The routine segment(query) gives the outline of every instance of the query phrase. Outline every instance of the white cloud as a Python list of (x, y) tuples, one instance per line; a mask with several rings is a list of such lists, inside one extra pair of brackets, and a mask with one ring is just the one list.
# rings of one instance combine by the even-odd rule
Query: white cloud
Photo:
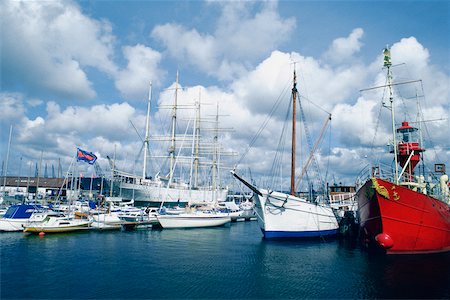
[(23, 104), (23, 100), (21, 95), (17, 93), (0, 93), (0, 119), (2, 124), (10, 124), (16, 122), (25, 116), (25, 108)]
[(152, 37), (162, 42), (170, 54), (180, 61), (194, 66), (204, 72), (222, 80), (230, 80), (237, 77), (259, 60), (272, 51), (278, 46), (287, 40), (295, 26), (295, 20), (291, 18), (284, 20), (280, 18), (276, 9), (276, 4), (272, 2), (263, 3), (261, 10), (252, 16), (249, 12), (253, 5), (249, 2), (244, 3), (236, 2), (219, 3), (223, 8), (222, 14), (219, 18), (214, 32), (201, 33), (194, 29), (189, 29), (178, 24), (172, 23), (156, 26), (151, 33)]
[(139, 44), (134, 46), (127, 46), (123, 48), (124, 57), (128, 60), (127, 68), (118, 72), (115, 85), (125, 98), (130, 99), (144, 99), (146, 98), (150, 82), (155, 85), (159, 85), (164, 74), (164, 72), (157, 67), (161, 60), (161, 54), (143, 45)]
[(345, 62), (350, 59), (354, 57), (355, 53), (359, 52), (363, 44), (361, 41), (360, 41), (364, 33), (363, 28), (357, 28), (352, 31), (348, 37), (342, 37), (335, 39), (332, 43), (330, 47), (325, 54), (325, 58), (333, 63), (340, 63)]
[(13, 1), (2, 1), (1, 8), (2, 51), (1, 55), (2, 65), (2, 73), (9, 76), (2, 76), (2, 85), (6, 88), (21, 86), (26, 88), (29, 94), (45, 91), (61, 97), (88, 99), (95, 97), (96, 94), (83, 68), (87, 66), (96, 68), (110, 75), (116, 73), (116, 68), (112, 61), (114, 38), (111, 33), (111, 27), (109, 23), (92, 19), (83, 15), (79, 7), (75, 3), (64, 1), (39, 1), (35, 2)]

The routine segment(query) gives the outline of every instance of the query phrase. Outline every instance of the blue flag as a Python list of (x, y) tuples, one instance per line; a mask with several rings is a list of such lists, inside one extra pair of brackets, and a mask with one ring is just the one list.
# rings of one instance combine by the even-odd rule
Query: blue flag
[(97, 158), (93, 153), (85, 151), (79, 148), (77, 148), (77, 161), (84, 161), (92, 165), (93, 164), (94, 164), (97, 159)]

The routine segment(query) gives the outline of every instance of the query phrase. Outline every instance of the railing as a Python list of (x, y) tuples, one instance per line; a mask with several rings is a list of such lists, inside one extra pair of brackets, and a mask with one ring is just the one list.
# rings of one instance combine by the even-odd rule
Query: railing
[[(414, 175), (403, 171), (401, 178), (399, 177), (400, 185), (405, 186), (423, 193), (445, 202), (450, 203), (450, 196), (448, 192), (444, 191), (439, 181), (439, 173), (429, 172), (426, 176)], [(356, 190), (362, 187), (370, 178), (375, 177), (383, 179), (388, 181), (395, 182), (394, 178), (395, 178), (393, 167), (386, 165), (380, 164), (376, 166), (368, 165), (363, 168), (357, 176), (355, 183)], [(422, 176), (422, 179), (417, 180), (418, 176)]]

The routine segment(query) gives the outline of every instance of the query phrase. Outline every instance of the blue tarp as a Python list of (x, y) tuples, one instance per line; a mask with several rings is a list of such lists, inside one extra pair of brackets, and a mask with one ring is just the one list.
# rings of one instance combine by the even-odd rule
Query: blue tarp
[(3, 218), (15, 219), (24, 218), (30, 218), (32, 214), (32, 213), (41, 208), (40, 206), (25, 204), (21, 204), (17, 205), (13, 205), (9, 207)]

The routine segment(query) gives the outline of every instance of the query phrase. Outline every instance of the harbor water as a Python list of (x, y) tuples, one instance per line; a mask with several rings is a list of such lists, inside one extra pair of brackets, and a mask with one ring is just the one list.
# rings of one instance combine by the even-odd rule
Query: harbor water
[(293, 240), (264, 240), (256, 222), (238, 222), (223, 227), (198, 229), (146, 230), (99, 232), (95, 231), (67, 234), (48, 234), (42, 237), (20, 233), (0, 233), (1, 253), (1, 299), (258, 299), (345, 298), (450, 298), (450, 254), (383, 256), (370, 254), (362, 250), (356, 242), (336, 239), (303, 241)]

